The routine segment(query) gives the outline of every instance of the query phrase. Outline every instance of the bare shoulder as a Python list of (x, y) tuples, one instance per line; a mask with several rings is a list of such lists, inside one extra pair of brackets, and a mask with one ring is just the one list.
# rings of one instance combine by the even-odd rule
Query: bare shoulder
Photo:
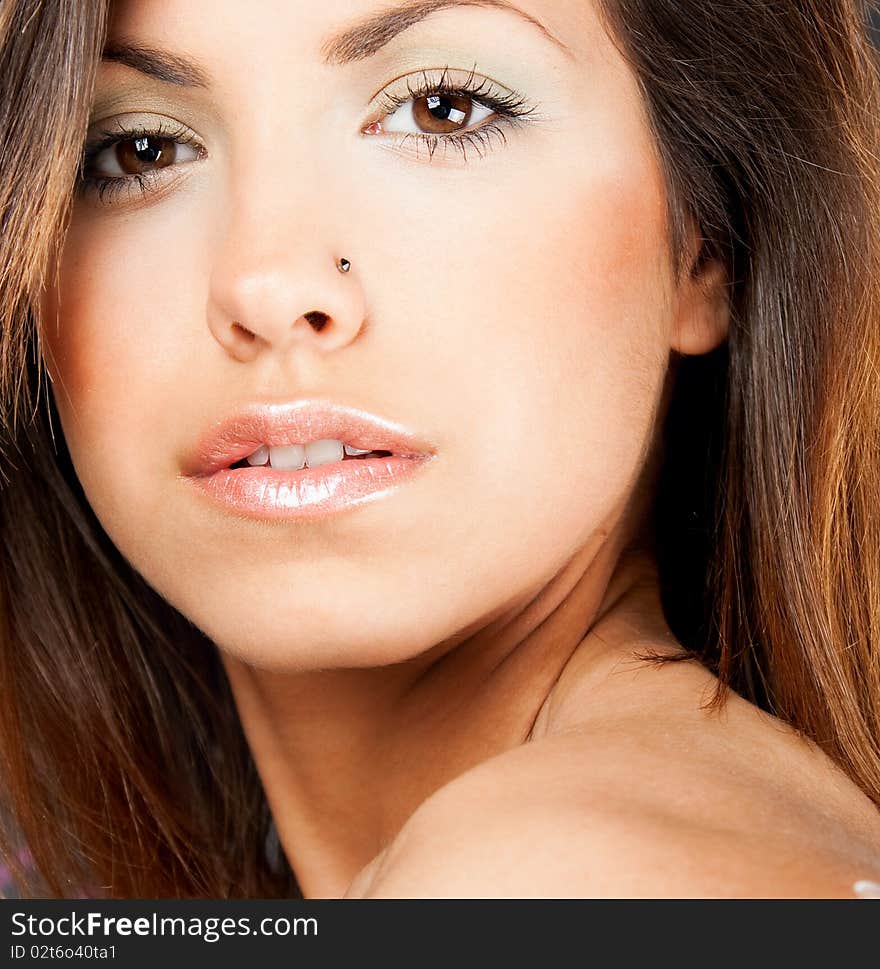
[(545, 735), (476, 766), (433, 794), (415, 811), (390, 846), (351, 887), (349, 897), (853, 897), (852, 884), (861, 879), (880, 880), (880, 811), (822, 754), (778, 721), (733, 694), (721, 717), (682, 701), (708, 683), (708, 672), (680, 672), (693, 664), (677, 664), (665, 682), (666, 690), (682, 690), (674, 703), (667, 696), (655, 703), (650, 689), (637, 695), (644, 704), (636, 715), (625, 704), (611, 705), (603, 714), (548, 731)]

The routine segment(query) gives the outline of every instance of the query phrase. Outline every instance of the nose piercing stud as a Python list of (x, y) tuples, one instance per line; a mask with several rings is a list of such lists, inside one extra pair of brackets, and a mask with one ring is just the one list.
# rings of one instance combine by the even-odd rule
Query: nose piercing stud
[(347, 273), (350, 271), (351, 265), (350, 261), (342, 257), (337, 263), (337, 267), (341, 273)]

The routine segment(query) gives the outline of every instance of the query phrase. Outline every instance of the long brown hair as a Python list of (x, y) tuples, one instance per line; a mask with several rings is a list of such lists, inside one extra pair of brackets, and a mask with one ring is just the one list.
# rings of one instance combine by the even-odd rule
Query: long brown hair
[[(656, 503), (656, 534), (664, 607), (676, 636), (720, 677), (719, 703), (730, 687), (812, 737), (880, 806), (880, 265), (880, 194), (877, 71), (863, 24), (865, 11), (851, 0), (602, 0), (610, 30), (638, 75), (667, 176), (672, 243), (679, 254), (688, 217), (702, 226), (706, 257), (722, 259), (729, 272), (732, 325), (727, 344), (706, 357), (677, 359), (673, 397), (664, 428), (665, 457)], [(133, 570), (104, 533), (77, 481), (43, 372), (37, 324), (39, 292), (64, 236), (106, 24), (105, 4), (83, 0), (4, 0), (0, 7), (0, 414), (3, 480), (0, 484), (0, 737), (2, 846), (24, 893), (66, 897), (293, 897), (299, 892), (284, 855), (265, 851), (272, 821), (215, 647)], [(31, 880), (14, 858), (20, 844), (29, 846), (39, 876)]]

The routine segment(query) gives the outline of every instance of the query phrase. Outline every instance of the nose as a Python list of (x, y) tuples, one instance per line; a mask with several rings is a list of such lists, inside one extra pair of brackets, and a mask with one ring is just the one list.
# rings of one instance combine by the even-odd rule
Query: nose
[(239, 257), (233, 266), (228, 260), (215, 267), (211, 283), (207, 322), (214, 338), (232, 358), (246, 363), (262, 353), (292, 351), (297, 347), (320, 353), (336, 351), (354, 341), (363, 328), (365, 310), (362, 291), (353, 261), (319, 245), (306, 252), (299, 247), (268, 257), (264, 251), (258, 260)]

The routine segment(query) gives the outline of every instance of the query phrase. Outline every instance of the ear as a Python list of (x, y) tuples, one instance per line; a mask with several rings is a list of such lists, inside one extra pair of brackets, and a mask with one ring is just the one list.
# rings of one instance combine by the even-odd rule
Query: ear
[(714, 349), (726, 339), (730, 323), (729, 282), (726, 269), (718, 259), (706, 257), (703, 239), (695, 222), (691, 219), (685, 267), (677, 284), (674, 303), (675, 311), (671, 347), (682, 355), (701, 355)]

